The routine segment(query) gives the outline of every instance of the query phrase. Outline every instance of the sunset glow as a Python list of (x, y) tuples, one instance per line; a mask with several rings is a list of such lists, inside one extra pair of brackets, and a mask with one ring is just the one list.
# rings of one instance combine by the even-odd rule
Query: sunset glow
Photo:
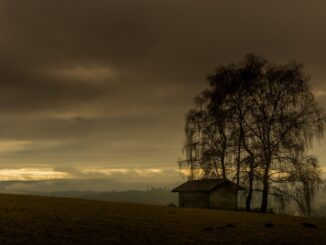
[(21, 169), (1, 169), (0, 172), (0, 181), (19, 180), (25, 180), (23, 181), (30, 180), (42, 180), (57, 179), (70, 178), (69, 174), (62, 172), (55, 171), (52, 169), (43, 169), (27, 168), (23, 168)]

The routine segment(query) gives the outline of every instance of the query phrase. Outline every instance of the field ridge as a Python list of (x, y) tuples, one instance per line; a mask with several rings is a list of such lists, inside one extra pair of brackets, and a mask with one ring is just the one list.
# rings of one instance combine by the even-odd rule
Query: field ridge
[(68, 198), (45, 197), (21, 195), (0, 194), (0, 244), (210, 244), (214, 243), (243, 244), (326, 244), (326, 219), (292, 217), (292, 216), (216, 210), (190, 209), (139, 204), (119, 203)]

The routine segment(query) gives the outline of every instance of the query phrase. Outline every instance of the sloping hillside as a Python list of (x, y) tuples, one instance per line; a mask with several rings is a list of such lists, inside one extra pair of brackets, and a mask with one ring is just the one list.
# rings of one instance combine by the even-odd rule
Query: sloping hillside
[(224, 243), (235, 244), (239, 243), (270, 244), (326, 244), (326, 219), (308, 219), (267, 214), (266, 215), (253, 213), (191, 209), (181, 209), (177, 208), (96, 201), (92, 201), (76, 199), (40, 197), (16, 195), (0, 195), (0, 244), (201, 244)]

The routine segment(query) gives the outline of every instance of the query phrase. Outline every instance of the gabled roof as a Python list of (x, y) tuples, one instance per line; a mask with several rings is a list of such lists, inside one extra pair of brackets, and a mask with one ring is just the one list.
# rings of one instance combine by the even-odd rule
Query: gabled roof
[(188, 180), (188, 181), (173, 189), (172, 192), (190, 192), (194, 191), (205, 192), (209, 192), (217, 188), (227, 185), (234, 185), (237, 189), (242, 190), (243, 190), (243, 188), (231, 181), (222, 179), (203, 179), (199, 180)]

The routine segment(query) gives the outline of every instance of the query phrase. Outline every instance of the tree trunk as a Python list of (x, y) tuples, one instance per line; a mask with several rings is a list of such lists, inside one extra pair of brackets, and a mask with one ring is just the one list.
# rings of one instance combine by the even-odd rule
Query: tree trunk
[[(242, 141), (244, 145), (245, 144), (244, 139), (244, 133), (242, 123), (243, 119), (241, 115), (238, 119), (239, 130), (239, 134), (237, 150), (237, 161), (236, 178), (236, 182), (239, 186), (240, 182), (240, 174), (241, 162), (240, 164), (241, 156), (241, 151)], [(242, 116), (241, 110), (240, 113)]]
[(254, 173), (253, 162), (251, 162), (250, 166), (249, 177), (248, 175), (249, 179), (248, 194), (246, 198), (246, 211), (250, 212), (251, 210), (251, 202), (253, 190), (253, 181)]
[(225, 161), (225, 143), (223, 146), (222, 156), (221, 154), (221, 159), (222, 175), (224, 180), (226, 180), (226, 176)]
[(304, 192), (304, 201), (306, 205), (305, 204), (306, 208), (306, 212), (305, 215), (309, 217), (311, 216), (311, 195), (309, 185), (309, 181), (305, 181), (303, 184)]
[(259, 210), (263, 213), (265, 213), (267, 212), (268, 204), (269, 185), (269, 168), (270, 164), (268, 163), (265, 170), (264, 174), (263, 183), (263, 190), (262, 195), (261, 210)]
[(239, 185), (240, 181), (240, 165), (241, 149), (241, 140), (242, 142), (241, 134), (239, 134), (238, 146), (237, 153), (237, 162), (236, 177), (236, 184)]
[(225, 168), (224, 155), (223, 156), (221, 160), (222, 170), (222, 175), (224, 180), (226, 180), (226, 172)]
[(248, 193), (246, 199), (246, 211), (251, 211), (251, 205), (253, 190), (254, 173), (255, 167), (255, 159), (253, 151), (249, 148), (246, 142), (244, 133), (243, 132), (242, 127), (240, 132), (241, 136), (240, 137), (241, 139), (245, 150), (249, 153), (250, 157), (250, 162), (249, 167), (250, 167), (248, 176), (249, 182), (248, 189)]
[(248, 192), (248, 194), (246, 198), (246, 211), (249, 212), (251, 211), (251, 205), (252, 193), (252, 189), (249, 189)]

